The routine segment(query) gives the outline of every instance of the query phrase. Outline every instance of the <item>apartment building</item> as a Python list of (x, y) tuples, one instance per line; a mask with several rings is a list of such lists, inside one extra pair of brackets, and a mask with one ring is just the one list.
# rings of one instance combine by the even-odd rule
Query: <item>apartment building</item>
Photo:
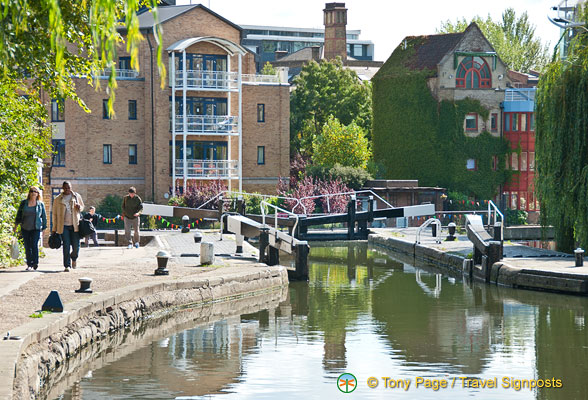
[(289, 176), (289, 88), (286, 79), (282, 80), (277, 76), (255, 75), (254, 55), (241, 44), (244, 36), (242, 28), (199, 4), (180, 6), (163, 6), (159, 8), (159, 19), (163, 34), (163, 60), (168, 75), (162, 87), (156, 60), (157, 43), (154, 36), (154, 18), (147, 10), (139, 15), (140, 30), (145, 37), (139, 51), (140, 73), (130, 69), (130, 57), (121, 46), (118, 59), (116, 99), (114, 105), (115, 115), (109, 115), (106, 76), (101, 77), (102, 91), (86, 85), (86, 78), (76, 79), (77, 91), (92, 112), (87, 114), (75, 103), (67, 100), (61, 109), (55, 99), (51, 104), (51, 120), (55, 127), (53, 141), (56, 152), (46, 174), (54, 195), (58, 193), (64, 180), (70, 180), (74, 188), (91, 204), (96, 204), (108, 194), (124, 195), (129, 186), (135, 186), (143, 199), (159, 203), (195, 184), (213, 180), (221, 180), (232, 189), (252, 192), (275, 193), (279, 178)]

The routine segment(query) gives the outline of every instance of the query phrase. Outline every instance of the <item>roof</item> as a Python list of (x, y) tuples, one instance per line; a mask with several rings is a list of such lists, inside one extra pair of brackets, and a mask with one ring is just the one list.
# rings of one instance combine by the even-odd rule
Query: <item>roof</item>
[(237, 53), (244, 55), (249, 51), (242, 46), (226, 39), (209, 36), (206, 37), (197, 37), (185, 39), (176, 42), (170, 46), (166, 49), (168, 52), (175, 51), (182, 51), (194, 44), (200, 42), (206, 42), (214, 44), (224, 49), (228, 53), (232, 56)]
[[(159, 18), (159, 23), (162, 24), (195, 8), (200, 8), (218, 18), (236, 29), (242, 34), (242, 28), (204, 6), (200, 4), (193, 5), (169, 6), (158, 6)], [(153, 14), (148, 10), (138, 15), (140, 29), (151, 29), (154, 25), (154, 21)]]

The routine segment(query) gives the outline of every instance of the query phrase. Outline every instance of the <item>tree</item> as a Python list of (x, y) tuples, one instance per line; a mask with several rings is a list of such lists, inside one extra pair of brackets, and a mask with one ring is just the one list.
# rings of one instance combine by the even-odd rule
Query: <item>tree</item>
[(272, 64), (268, 61), (264, 66), (261, 72), (262, 75), (276, 75), (277, 73), (276, 69), (274, 68)]
[(320, 136), (323, 127), (331, 114), (344, 125), (349, 125), (353, 121), (367, 132), (371, 132), (371, 84), (362, 82), (354, 71), (344, 68), (340, 58), (332, 61), (323, 60), (319, 63), (313, 61), (305, 65), (300, 73), (294, 80), (295, 89), (291, 96), (291, 114), (290, 118), (291, 148), (292, 153), (300, 151), (303, 155), (310, 155), (314, 138)]
[(323, 127), (321, 135), (317, 136), (313, 143), (313, 159), (316, 164), (324, 167), (331, 168), (338, 164), (343, 166), (358, 167), (365, 169), (370, 158), (371, 154), (368, 141), (362, 128), (353, 121), (347, 126), (342, 125), (332, 114), (327, 120)]
[(549, 44), (544, 46), (539, 38), (535, 36), (535, 25), (531, 24), (526, 11), (517, 19), (514, 9), (508, 8), (503, 12), (501, 22), (493, 21), (489, 14), (485, 19), (479, 16), (474, 17), (469, 23), (465, 18), (459, 19), (454, 23), (450, 21), (443, 22), (438, 32), (443, 33), (463, 32), (470, 23), (475, 22), (492, 45), (502, 60), (507, 64), (510, 69), (526, 73), (532, 70), (541, 71), (547, 65)]
[[(539, 83), (536, 101), (536, 192), (541, 205), (541, 219), (543, 225), (553, 225), (558, 249), (570, 252), (578, 243), (583, 249), (588, 246), (588, 121), (588, 39), (587, 33), (581, 33), (571, 42), (567, 59), (555, 61), (548, 66)], [(584, 6), (581, 13), (581, 21), (588, 24), (588, 7)]]
[[(105, 70), (110, 71), (108, 84), (110, 96), (109, 105), (111, 109), (116, 87), (115, 73), (117, 53), (124, 40), (118, 30), (122, 27), (126, 28), (124, 44), (131, 57), (131, 67), (139, 71), (138, 55), (139, 45), (143, 38), (140, 32), (137, 11), (144, 6), (150, 7), (157, 22), (157, 0), (45, 0), (41, 1), (17, 0), (0, 2), (0, 69), (3, 75), (3, 80), (10, 79), (18, 81), (26, 77), (33, 88), (47, 90), (53, 98), (72, 98), (88, 112), (87, 108), (75, 91), (74, 76), (86, 76), (89, 84), (99, 87), (98, 72)], [(158, 41), (157, 61), (163, 86), (165, 79), (165, 69), (161, 60), (161, 31), (155, 31)]]

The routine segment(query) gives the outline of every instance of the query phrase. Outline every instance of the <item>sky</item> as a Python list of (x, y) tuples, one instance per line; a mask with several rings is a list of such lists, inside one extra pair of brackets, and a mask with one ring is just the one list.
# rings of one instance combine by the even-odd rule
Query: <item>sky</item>
[[(500, 20), (502, 12), (509, 7), (514, 7), (517, 17), (526, 11), (532, 24), (536, 25), (536, 33), (544, 43), (550, 42), (551, 49), (559, 39), (559, 29), (547, 20), (547, 15), (555, 16), (551, 8), (558, 4), (560, 0), (409, 0), (402, 1), (394, 0), (343, 0), (348, 10), (348, 20), (347, 29), (361, 29), (360, 40), (371, 40), (375, 45), (375, 61), (385, 61), (405, 36), (435, 34), (442, 21), (455, 20), (464, 17), (468, 20), (477, 15), (485, 17), (489, 14), (496, 21)], [(192, 0), (193, 5), (200, 3), (234, 23), (240, 25), (259, 25), (313, 28), (323, 28), (323, 11), (325, 3), (332, 1), (310, 0), (296, 0), (292, 1), (274, 0), (206, 0), (200, 1)], [(177, 4), (190, 4), (190, 0), (177, 0)]]

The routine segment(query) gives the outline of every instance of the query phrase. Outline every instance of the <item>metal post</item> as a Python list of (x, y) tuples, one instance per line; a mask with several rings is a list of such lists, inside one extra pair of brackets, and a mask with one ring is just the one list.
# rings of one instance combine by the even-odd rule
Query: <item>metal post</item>
[(243, 246), (244, 236), (239, 234), (237, 234), (235, 235), (236, 239), (236, 254), (242, 254), (243, 252)]
[(353, 240), (355, 227), (355, 222), (356, 200), (356, 196), (351, 194), (347, 209), (348, 213), (348, 240)]
[(309, 247), (307, 241), (302, 241), (297, 244), (295, 248), (296, 257), (295, 261), (296, 273), (296, 279), (301, 280), (308, 280), (308, 259)]
[(268, 262), (268, 258), (266, 254), (268, 246), (269, 246), (269, 229), (266, 227), (264, 227), (260, 229), (259, 247), (259, 262), (262, 263), (266, 263)]
[(268, 246), (268, 260), (267, 265), (271, 266), (280, 264), (279, 263), (279, 251), (278, 249), (271, 246)]
[(187, 72), (186, 53), (185, 48), (182, 53), (183, 61), (183, 119), (183, 193), (186, 194), (187, 174)]
[(245, 208), (244, 199), (242, 195), (239, 195), (237, 199), (237, 213), (244, 216), (245, 214)]
[(239, 140), (238, 159), (238, 168), (239, 186), (239, 190), (241, 193), (243, 189), (242, 186), (243, 175), (242, 166), (242, 156), (243, 158), (242, 150), (243, 146), (242, 139), (242, 56), (239, 52), (238, 59), (238, 136)]
[(575, 265), (576, 267), (580, 267), (583, 266), (584, 249), (578, 248), (574, 250), (575, 258)]

